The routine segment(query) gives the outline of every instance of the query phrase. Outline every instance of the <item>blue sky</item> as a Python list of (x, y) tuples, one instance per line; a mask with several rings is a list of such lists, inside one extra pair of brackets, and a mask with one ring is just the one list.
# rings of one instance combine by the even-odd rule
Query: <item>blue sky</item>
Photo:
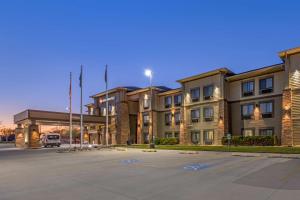
[(7, 124), (12, 123), (12, 115), (28, 108), (59, 111), (64, 111), (68, 104), (68, 77), (71, 70), (74, 74), (74, 110), (79, 111), (79, 93), (78, 80), (80, 63), (84, 65), (84, 103), (92, 102), (89, 96), (101, 91), (105, 88), (103, 79), (105, 63), (109, 65), (110, 87), (135, 85), (142, 87), (147, 86), (148, 82), (143, 75), (143, 69), (150, 67), (154, 72), (154, 84), (172, 87), (179, 87), (175, 80), (220, 67), (228, 67), (236, 73), (281, 62), (277, 55), (278, 51), (293, 47), (300, 46), (300, 33), (299, 18), (300, 2), (296, 0), (292, 1), (282, 1), (278, 0), (266, 1), (257, 0), (221, 1), (192, 1), (186, 0), (178, 1), (106, 0), (108, 1), (78, 0), (0, 0), (0, 120)]

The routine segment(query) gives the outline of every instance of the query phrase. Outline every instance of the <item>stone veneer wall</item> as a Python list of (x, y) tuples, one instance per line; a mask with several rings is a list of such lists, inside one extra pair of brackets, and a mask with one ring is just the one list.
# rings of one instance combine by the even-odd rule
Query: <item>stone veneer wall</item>
[(137, 125), (138, 123), (137, 132), (137, 142), (138, 144), (142, 144), (143, 140), (142, 142), (142, 130), (143, 124), (142, 124), (143, 122), (142, 117), (142, 113), (139, 112), (137, 118), (138, 122)]
[(110, 133), (109, 143), (113, 145), (116, 145), (117, 143), (117, 138), (116, 140), (117, 134), (117, 117), (115, 116), (111, 116), (111, 122), (109, 127), (110, 129), (109, 133)]
[(228, 103), (226, 101), (222, 100), (220, 101), (219, 102), (219, 114), (218, 123), (217, 134), (215, 134), (215, 145), (222, 145), (222, 139), (229, 130), (228, 131), (229, 122), (228, 117), (229, 119), (228, 112)]
[(29, 130), (29, 147), (32, 148), (37, 148), (41, 147), (40, 138), (39, 130), (39, 126), (37, 125), (29, 125), (28, 132)]
[(187, 144), (191, 143), (189, 138), (188, 136), (187, 123), (188, 125), (187, 121), (187, 117), (185, 116), (186, 114), (186, 107), (182, 107), (181, 110), (181, 119), (182, 121), (180, 125), (180, 144)]
[(130, 128), (129, 115), (129, 111), (128, 104), (124, 102), (121, 102), (117, 107), (118, 118), (117, 121), (118, 126), (117, 127), (117, 143), (120, 144), (126, 144), (130, 136)]
[(15, 135), (16, 139), (15, 144), (17, 148), (24, 148), (26, 147), (25, 142), (25, 132), (24, 128), (20, 127), (19, 127), (15, 129), (15, 133), (16, 137)]
[(281, 145), (288, 146), (292, 146), (293, 144), (293, 133), (292, 128), (291, 109), (291, 90), (289, 89), (287, 89), (283, 91), (282, 102), (283, 111), (282, 120), (282, 128), (281, 141)]

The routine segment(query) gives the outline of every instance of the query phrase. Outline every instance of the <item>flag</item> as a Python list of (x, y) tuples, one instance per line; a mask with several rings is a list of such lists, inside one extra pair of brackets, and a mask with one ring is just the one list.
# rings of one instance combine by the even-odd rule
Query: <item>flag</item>
[(107, 66), (106, 64), (105, 71), (105, 78), (104, 76), (105, 79), (106, 84), (108, 81), (108, 75)]
[(81, 70), (79, 80), (80, 83), (79, 84), (80, 87), (82, 87), (82, 64), (81, 66)]
[(73, 96), (72, 95), (72, 72), (70, 72), (70, 80), (69, 93), (69, 97)]

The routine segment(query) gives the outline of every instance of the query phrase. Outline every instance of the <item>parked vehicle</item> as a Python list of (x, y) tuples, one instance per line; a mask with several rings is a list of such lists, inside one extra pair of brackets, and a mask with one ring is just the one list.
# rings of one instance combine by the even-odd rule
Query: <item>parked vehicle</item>
[(56, 133), (48, 133), (44, 135), (41, 140), (42, 141), (42, 145), (46, 148), (50, 146), (53, 147), (55, 146), (60, 147), (61, 143), (61, 142), (60, 138), (61, 140), (60, 134)]

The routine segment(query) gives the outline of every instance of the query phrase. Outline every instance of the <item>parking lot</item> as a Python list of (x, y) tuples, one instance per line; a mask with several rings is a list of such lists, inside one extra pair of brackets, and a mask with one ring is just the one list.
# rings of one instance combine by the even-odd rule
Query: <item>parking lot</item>
[(0, 151), (0, 200), (25, 199), (36, 200), (44, 199), (89, 199), (118, 199), (122, 200), (137, 199), (145, 200), (152, 199), (182, 199), (241, 200), (277, 199), (294, 200), (300, 196), (300, 159), (256, 157), (242, 157), (232, 156), (231, 153), (201, 152), (197, 154), (183, 154), (177, 151), (160, 151), (150, 153), (132, 149), (127, 151), (107, 150), (71, 153), (56, 153), (56, 149), (44, 149), (40, 150)]

